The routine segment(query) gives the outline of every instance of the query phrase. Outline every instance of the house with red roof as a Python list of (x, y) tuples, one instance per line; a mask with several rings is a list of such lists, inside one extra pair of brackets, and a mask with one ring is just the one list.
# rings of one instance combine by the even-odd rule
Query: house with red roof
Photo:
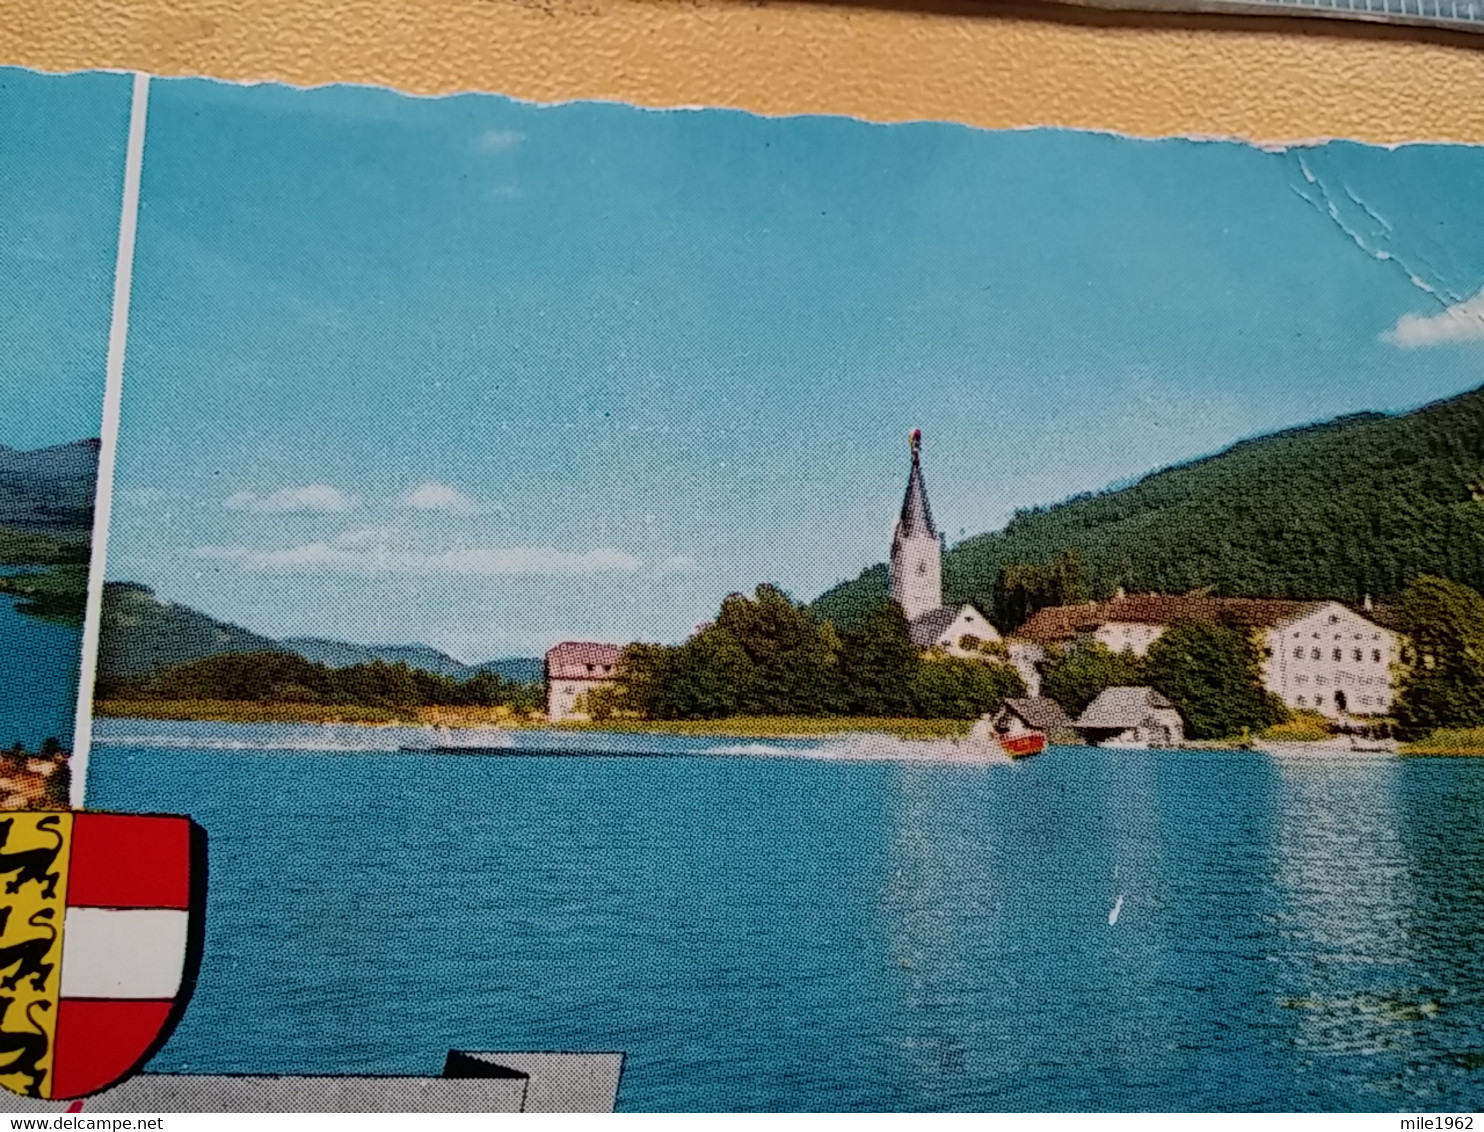
[(587, 718), (582, 699), (594, 689), (615, 686), (619, 675), (620, 646), (606, 643), (575, 641), (564, 641), (545, 653), (544, 674), (547, 697), (547, 716), (552, 722)]

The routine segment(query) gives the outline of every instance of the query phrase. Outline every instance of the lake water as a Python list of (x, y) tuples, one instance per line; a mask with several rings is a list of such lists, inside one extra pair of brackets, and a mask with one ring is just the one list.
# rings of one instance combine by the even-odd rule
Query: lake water
[[(0, 747), (8, 748), (18, 741), (34, 751), (46, 737), (56, 737), (71, 748), (81, 649), (81, 629), (43, 621), (17, 611), (15, 597), (0, 593)], [(5, 568), (0, 573), (8, 574), (16, 572)]]
[[(621, 1050), (629, 1055), (618, 1103), (622, 1109), (1471, 1110), (1484, 1106), (1484, 762), (1054, 748), (1031, 761), (955, 763), (949, 745), (853, 740), (787, 743), (528, 733), (487, 756), (397, 751), (428, 738), (412, 731), (102, 721), (88, 788), (89, 806), (191, 813), (209, 831), (212, 869), (205, 966), (191, 1010), (152, 1067), (160, 1071), (437, 1073), (447, 1048)], [(616, 757), (548, 757), (576, 748)]]

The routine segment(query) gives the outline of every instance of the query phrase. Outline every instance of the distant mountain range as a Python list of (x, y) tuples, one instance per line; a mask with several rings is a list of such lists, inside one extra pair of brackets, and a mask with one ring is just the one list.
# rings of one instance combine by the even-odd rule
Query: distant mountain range
[[(1014, 618), (995, 608), (996, 581), (1008, 566), (1043, 564), (1071, 551), (1083, 562), (1089, 597), (1108, 598), (1118, 586), (1132, 592), (1184, 592), (1204, 587), (1221, 596), (1359, 601), (1392, 599), (1418, 574), (1436, 574), (1484, 591), (1484, 393), (1484, 387), (1401, 414), (1360, 413), (1239, 442), (1216, 454), (1154, 472), (1127, 486), (1081, 495), (1055, 505), (1018, 512), (1002, 530), (969, 538), (950, 549), (944, 559), (945, 601), (974, 603), (1006, 631)], [(887, 594), (887, 567), (879, 564), (816, 599), (814, 609), (843, 628)]]
[(90, 537), (98, 467), (99, 440), (87, 439), (35, 450), (26, 451), (0, 446), (0, 526), (70, 538)]
[(503, 680), (518, 683), (536, 683), (544, 679), (542, 658), (526, 657), (503, 658), (474, 665), (465, 664), (430, 646), (418, 645), (365, 646), (316, 638), (286, 638), (278, 642), (280, 648), (333, 668), (342, 668), (379, 659), (387, 663), (405, 663), (411, 667), (462, 680), (467, 679), (481, 671), (492, 671)]
[(504, 658), (468, 666), (429, 646), (366, 646), (315, 638), (291, 638), (276, 640), (218, 620), (192, 608), (162, 600), (149, 587), (135, 583), (113, 582), (105, 584), (98, 666), (100, 682), (145, 678), (168, 668), (213, 655), (252, 652), (281, 652), (295, 654), (336, 669), (377, 660), (397, 663), (462, 680), (487, 670), (512, 683), (538, 683), (543, 677), (543, 660), (535, 657)]

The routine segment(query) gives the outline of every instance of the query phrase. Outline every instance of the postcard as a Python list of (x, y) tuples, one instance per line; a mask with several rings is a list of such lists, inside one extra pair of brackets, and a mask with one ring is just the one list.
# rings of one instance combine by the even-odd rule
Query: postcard
[[(86, 150), (105, 166), (109, 225), (129, 115), (143, 148), (117, 415), (100, 435), (113, 464), (77, 831), (95, 814), (189, 816), (209, 866), (199, 956), (174, 963), (152, 1047), (80, 1103), (162, 1110), (608, 1108), (636, 1111), (1468, 1111), (1484, 1099), (1484, 977), (1475, 878), (1483, 869), (1484, 652), (1484, 243), (1472, 203), (1484, 196), (1484, 150), (1457, 145), (1257, 147), (1235, 142), (802, 117), (325, 88), (6, 73), (7, 90), (45, 89), (80, 120), (63, 153), (20, 141), (39, 181), (18, 247), (43, 242)], [(57, 371), (107, 323), (107, 275), (55, 299), (30, 286), (5, 293), (8, 310), (48, 332), (5, 372)], [(17, 448), (91, 434), (81, 418), (15, 426)], [(84, 1095), (56, 1071), (17, 1082), (36, 1104)]]

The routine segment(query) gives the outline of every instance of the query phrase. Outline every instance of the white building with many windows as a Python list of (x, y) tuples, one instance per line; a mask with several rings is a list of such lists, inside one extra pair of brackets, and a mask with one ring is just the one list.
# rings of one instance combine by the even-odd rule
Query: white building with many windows
[(1342, 604), (1329, 602), (1316, 605), (1304, 614), (1268, 629), (1265, 641), (1267, 686), (1293, 708), (1319, 711), (1326, 715), (1378, 715), (1390, 712), (1394, 695), (1393, 671), (1400, 658), (1398, 636)]

